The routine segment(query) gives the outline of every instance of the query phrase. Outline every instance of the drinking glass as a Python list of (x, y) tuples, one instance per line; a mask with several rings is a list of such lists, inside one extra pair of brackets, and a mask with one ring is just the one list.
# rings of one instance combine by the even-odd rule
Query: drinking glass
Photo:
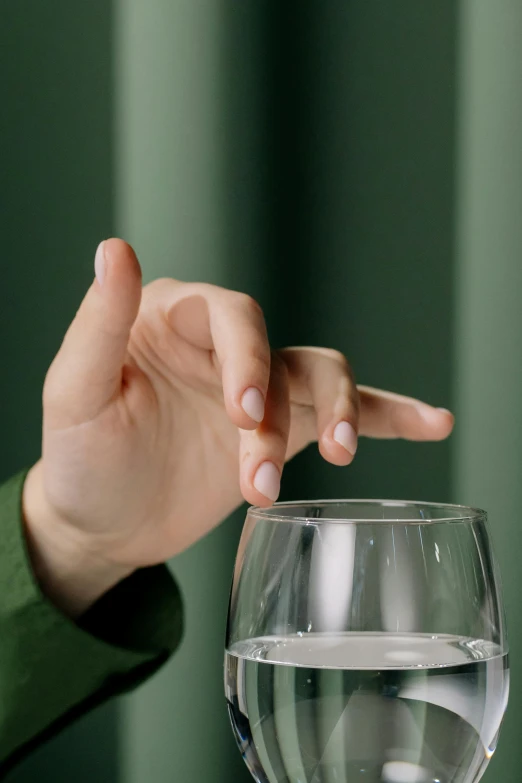
[(251, 775), (259, 783), (476, 783), (482, 776), (494, 752), (507, 702), (509, 686), (508, 650), (499, 578), (483, 511), (465, 507), (423, 503), (373, 500), (279, 503), (268, 509), (250, 508), (241, 538), (232, 585), (225, 655), (225, 692), (234, 734)]

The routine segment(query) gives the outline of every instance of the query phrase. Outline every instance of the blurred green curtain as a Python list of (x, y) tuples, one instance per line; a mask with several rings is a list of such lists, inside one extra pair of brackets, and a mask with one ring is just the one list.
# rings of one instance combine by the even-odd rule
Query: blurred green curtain
[[(0, 480), (38, 460), (41, 447), (41, 393), (44, 376), (81, 299), (93, 279), (92, 257), (100, 237), (114, 232), (114, 168), (112, 114), (112, 44), (113, 28), (110, 4), (103, 0), (73, 3), (68, 0), (1, 0), (0, 5), (0, 270), (0, 334), (2, 345), (0, 396), (1, 419)], [(118, 781), (118, 745), (117, 704), (112, 704), (92, 715), (35, 755), (9, 778), (20, 783)]]
[[(246, 290), (262, 301), (274, 344), (303, 343), (334, 345), (348, 354), (361, 381), (419, 395), (439, 405), (456, 405), (461, 421), (452, 444), (363, 443), (354, 468), (339, 470), (322, 464), (313, 447), (286, 470), (284, 496), (392, 496), (470, 502), (490, 508), (507, 591), (515, 661), (520, 641), (517, 501), (522, 445), (517, 399), (522, 396), (515, 342), (522, 310), (521, 247), (522, 164), (519, 144), (522, 11), (517, 0), (439, 0), (435, 4), (408, 0), (269, 0), (238, 3), (226, 0), (119, 0), (84, 3), (21, 1), (0, 4), (2, 74), (7, 75), (1, 123), (3, 272), (1, 333), (6, 345), (1, 399), (4, 418), (3, 475), (35, 457), (38, 446), (38, 396), (44, 370), (91, 275), (93, 249), (99, 237), (116, 231), (136, 245), (148, 279), (161, 275), (206, 280)], [(172, 564), (187, 601), (187, 634), (180, 652), (166, 669), (138, 693), (101, 710), (39, 753), (11, 777), (12, 781), (128, 783), (249, 780), (232, 740), (222, 700), (222, 646), (229, 580), (241, 522), (240, 514)], [(512, 705), (499, 751), (486, 779), (515, 780), (522, 753), (516, 738), (522, 705), (515, 678)]]
[(511, 644), (511, 700), (497, 755), (485, 780), (519, 781), (522, 758), (520, 731), (522, 720), (522, 694), (520, 684), (522, 645), (522, 571), (519, 560), (522, 549), (522, 360), (522, 146), (521, 142), (522, 120), (522, 4), (516, 0), (489, 3), (485, 0), (463, 0), (461, 7), (457, 192), (456, 345), (453, 383), (455, 404), (460, 423), (454, 443), (455, 467), (453, 495), (462, 501), (487, 507), (503, 573)]

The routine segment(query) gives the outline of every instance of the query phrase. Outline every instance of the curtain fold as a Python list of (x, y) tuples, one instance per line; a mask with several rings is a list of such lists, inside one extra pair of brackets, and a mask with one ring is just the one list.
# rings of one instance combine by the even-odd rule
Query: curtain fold
[[(148, 277), (167, 274), (187, 279), (207, 279), (247, 291), (261, 300), (274, 345), (305, 343), (332, 345), (348, 354), (361, 381), (419, 395), (441, 406), (451, 405), (453, 317), (456, 68), (457, 14), (453, 3), (316, 2), (214, 3), (118, 0), (116, 7), (116, 81), (117, 217), (119, 231), (137, 246)], [(172, 565), (188, 601), (187, 641), (167, 671), (124, 705), (122, 723), (124, 783), (141, 783), (145, 776), (167, 783), (175, 770), (182, 780), (247, 780), (228, 726), (221, 690), (221, 649), (229, 576), (241, 520), (234, 520)], [(450, 445), (367, 443), (362, 444), (356, 464), (346, 472), (323, 464), (313, 446), (287, 469), (283, 484), (284, 496), (383, 496), (446, 500), (451, 494)], [(185, 753), (198, 739), (203, 753)]]
[(503, 0), (493, 5), (484, 1), (462, 0), (460, 14), (459, 63), (458, 185), (455, 277), (457, 282), (455, 345), (453, 383), (458, 425), (454, 442), (454, 496), (461, 502), (483, 506), (489, 511), (490, 525), (503, 575), (508, 617), (512, 664), (511, 697), (498, 752), (483, 780), (517, 780), (522, 760), (522, 750), (519, 740), (522, 706), (518, 661), (522, 652), (522, 618), (520, 604), (522, 577), (518, 556), (522, 546), (521, 510), (522, 506), (522, 407), (522, 372), (520, 339), (522, 332), (522, 146), (520, 142), (522, 125), (522, 95), (517, 86), (522, 83), (522, 6), (515, 0)]

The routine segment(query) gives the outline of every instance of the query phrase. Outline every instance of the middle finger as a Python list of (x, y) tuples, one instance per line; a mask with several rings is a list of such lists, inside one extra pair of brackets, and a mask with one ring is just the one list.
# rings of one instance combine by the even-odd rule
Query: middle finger
[(242, 493), (247, 501), (256, 505), (266, 506), (278, 499), (281, 476), (286, 456), (290, 426), (290, 409), (288, 379), (288, 372), (285, 364), (278, 355), (272, 355), (270, 378), (263, 421), (255, 431), (240, 430), (240, 480)]
[(328, 461), (337, 465), (347, 465), (352, 461), (357, 449), (359, 414), (359, 396), (351, 369), (345, 357), (337, 351), (321, 348), (289, 348), (281, 351), (281, 355), (288, 369), (291, 401), (306, 405), (312, 405), (315, 411), (316, 421), (316, 437), (321, 455)]

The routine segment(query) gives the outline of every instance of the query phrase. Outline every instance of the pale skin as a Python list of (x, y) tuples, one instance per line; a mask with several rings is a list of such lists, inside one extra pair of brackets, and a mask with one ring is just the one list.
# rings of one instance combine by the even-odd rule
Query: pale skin
[(131, 247), (117, 238), (100, 244), (95, 259), (96, 276), (47, 375), (43, 395), (44, 417), (42, 458), (30, 471), (24, 490), (23, 503), (27, 538), (35, 572), (45, 593), (63, 611), (75, 619), (109, 589), (138, 568), (164, 562), (202, 538), (243, 501), (267, 507), (277, 499), (284, 462), (315, 440), (324, 459), (336, 466), (346, 466), (354, 459), (358, 436), (442, 441), (454, 427), (451, 413), (407, 397), (356, 385), (347, 359), (332, 349), (300, 347), (271, 352), (261, 309), (249, 296), (212, 286), (162, 279), (142, 288), (140, 265)]

